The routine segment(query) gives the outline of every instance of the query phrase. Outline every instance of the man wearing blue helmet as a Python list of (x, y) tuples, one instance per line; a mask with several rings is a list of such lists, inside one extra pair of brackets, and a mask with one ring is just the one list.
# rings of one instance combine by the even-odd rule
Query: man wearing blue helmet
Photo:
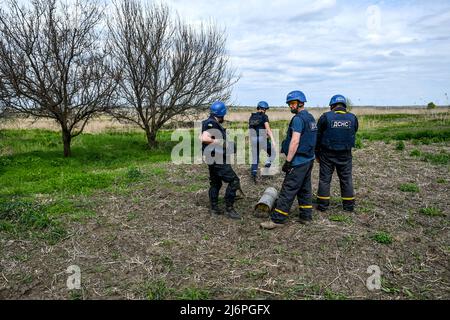
[(295, 114), (290, 122), (288, 129), (286, 138), (282, 143), (282, 151), (286, 156), (286, 160), (282, 168), (286, 175), (274, 210), (271, 214), (271, 221), (262, 223), (261, 227), (265, 229), (273, 229), (281, 225), (287, 221), (290, 209), (295, 198), (297, 196), (299, 208), (299, 222), (303, 224), (309, 223), (312, 219), (312, 203), (311, 174), (315, 156), (314, 152), (316, 142), (317, 126), (314, 118), (309, 112), (305, 110), (304, 105), (307, 100), (302, 91), (293, 91), (288, 94), (286, 101), (290, 108), (291, 112)]
[(256, 179), (259, 161), (260, 159), (259, 154), (261, 149), (263, 149), (267, 152), (268, 158), (265, 164), (266, 169), (270, 167), (272, 162), (275, 155), (274, 149), (272, 148), (272, 144), (275, 144), (272, 131), (270, 127), (269, 120), (266, 112), (269, 108), (268, 103), (264, 101), (260, 101), (257, 105), (257, 112), (251, 114), (249, 121), (250, 139), (252, 147), (252, 157), (251, 174), (254, 181), (256, 184)]
[(236, 219), (241, 219), (240, 214), (235, 211), (234, 204), (237, 190), (241, 189), (240, 184), (240, 180), (227, 160), (229, 154), (235, 152), (229, 147), (233, 144), (227, 143), (226, 136), (226, 130), (222, 125), (227, 109), (224, 103), (220, 101), (216, 101), (210, 106), (210, 117), (202, 122), (202, 135), (201, 137), (203, 154), (208, 165), (209, 170), (210, 190), (209, 188), (210, 213), (214, 216), (223, 214), (218, 205), (219, 192), (222, 186), (222, 182), (228, 183), (225, 195), (225, 199), (226, 209), (225, 213), (229, 218)]
[(320, 118), (318, 122), (318, 134), (316, 150), (316, 157), (320, 164), (320, 169), (319, 184), (317, 196), (318, 210), (325, 211), (328, 209), (330, 201), (330, 186), (334, 170), (336, 169), (339, 178), (343, 209), (347, 211), (353, 211), (355, 202), (352, 175), (352, 149), (355, 145), (355, 136), (358, 129), (358, 120), (355, 115), (347, 111), (347, 102), (345, 97), (341, 95), (336, 95), (331, 98), (330, 105), (331, 111), (324, 113)]

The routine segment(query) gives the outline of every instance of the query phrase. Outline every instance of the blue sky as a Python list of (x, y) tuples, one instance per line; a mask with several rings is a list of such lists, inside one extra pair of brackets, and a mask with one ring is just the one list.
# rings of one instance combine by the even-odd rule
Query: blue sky
[(271, 105), (283, 105), (286, 94), (293, 89), (305, 91), (309, 106), (326, 105), (333, 94), (340, 93), (346, 95), (357, 105), (422, 105), (432, 101), (439, 104), (449, 104), (446, 93), (450, 94), (450, 0), (415, 1), (293, 0), (268, 1), (264, 0), (234, 1), (211, 0), (164, 0), (185, 20), (194, 24), (213, 20), (218, 26), (226, 28), (228, 37), (227, 46), (232, 64), (242, 77), (234, 87), (233, 102), (240, 105), (254, 105), (261, 100), (266, 100)]

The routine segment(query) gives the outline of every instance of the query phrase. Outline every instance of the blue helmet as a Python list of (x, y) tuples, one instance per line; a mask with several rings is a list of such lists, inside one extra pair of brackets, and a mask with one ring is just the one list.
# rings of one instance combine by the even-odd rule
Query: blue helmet
[(265, 110), (268, 110), (269, 108), (269, 106), (267, 102), (265, 101), (261, 101), (257, 104), (257, 108)]
[(329, 105), (332, 106), (339, 103), (345, 105), (346, 108), (347, 106), (347, 102), (346, 98), (342, 95), (334, 95), (331, 99)]
[(215, 116), (218, 117), (223, 117), (226, 115), (227, 111), (227, 109), (225, 105), (222, 101), (215, 101), (210, 107), (210, 113)]
[(287, 95), (286, 102), (287, 104), (292, 101), (299, 101), (304, 103), (307, 102), (305, 94), (301, 91), (292, 91)]

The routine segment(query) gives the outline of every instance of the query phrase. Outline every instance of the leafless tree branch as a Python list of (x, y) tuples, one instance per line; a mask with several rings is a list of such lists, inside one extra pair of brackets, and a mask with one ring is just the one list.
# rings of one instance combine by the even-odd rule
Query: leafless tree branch
[(116, 69), (122, 71), (117, 89), (120, 97), (119, 102), (120, 108), (112, 110), (113, 116), (120, 120), (131, 122), (140, 126), (146, 133), (149, 147), (156, 145), (156, 135), (163, 125), (176, 116), (181, 116), (203, 111), (215, 100), (229, 101), (232, 86), (237, 80), (235, 73), (230, 67), (225, 47), (226, 41), (224, 33), (212, 25), (202, 25), (196, 28), (183, 22), (179, 17), (174, 17), (166, 5), (143, 5), (136, 1), (118, 0), (114, 2), (115, 11), (109, 22), (108, 50), (112, 56)]
[(72, 138), (82, 133), (86, 124), (93, 115), (106, 110), (112, 105), (117, 82), (114, 75), (112, 64), (101, 44), (101, 33), (98, 27), (103, 18), (103, 11), (94, 0), (79, 0), (70, 5), (64, 1), (54, 0), (42, 1), (34, 0), (26, 7), (20, 6), (17, 0), (9, 0), (5, 9), (0, 9), (0, 74), (1, 78), (0, 93), (1, 104), (16, 111), (29, 115), (54, 119), (60, 125), (64, 144), (64, 156), (71, 156), (70, 146)]

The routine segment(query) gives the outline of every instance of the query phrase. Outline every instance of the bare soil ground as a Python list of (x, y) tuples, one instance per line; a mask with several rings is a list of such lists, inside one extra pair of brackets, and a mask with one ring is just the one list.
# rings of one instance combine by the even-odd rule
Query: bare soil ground
[[(408, 155), (413, 148), (435, 152), (449, 149), (448, 145), (413, 146), (407, 143), (405, 151), (396, 151), (393, 144), (374, 142), (354, 151), (354, 177), (357, 196), (357, 211), (352, 214), (343, 212), (339, 207), (336, 175), (333, 181), (333, 208), (325, 213), (314, 211), (314, 222), (306, 227), (296, 222), (297, 213), (293, 206), (289, 223), (282, 228), (270, 231), (260, 230), (259, 223), (265, 220), (252, 215), (252, 208), (266, 187), (273, 186), (279, 189), (283, 179), (281, 175), (263, 179), (256, 186), (250, 181), (247, 166), (235, 166), (247, 196), (237, 201), (237, 208), (245, 217), (237, 222), (223, 217), (211, 218), (207, 206), (208, 175), (206, 165), (174, 166), (162, 163), (153, 166), (166, 168), (166, 173), (157, 175), (149, 174), (146, 179), (134, 184), (125, 192), (99, 192), (95, 196), (80, 200), (92, 205), (97, 215), (77, 222), (67, 221), (70, 236), (52, 247), (36, 241), (11, 239), (2, 235), (0, 239), (0, 299), (128, 299), (196, 297), (215, 299), (221, 298), (232, 299), (338, 299), (450, 299), (449, 242), (449, 167), (434, 165)], [(82, 275), (82, 289), (76, 292), (66, 289), (67, 269), (71, 265), (79, 265)], [(366, 287), (367, 270), (370, 265), (378, 265), (382, 273), (382, 290), (369, 291)], [(377, 243), (372, 236), (381, 230), (392, 236), (392, 244)], [(421, 191), (415, 193), (399, 191), (402, 183), (415, 183)], [(420, 213), (420, 208), (437, 207), (443, 215), (429, 216)], [(313, 188), (317, 189), (318, 165), (314, 165)]]

